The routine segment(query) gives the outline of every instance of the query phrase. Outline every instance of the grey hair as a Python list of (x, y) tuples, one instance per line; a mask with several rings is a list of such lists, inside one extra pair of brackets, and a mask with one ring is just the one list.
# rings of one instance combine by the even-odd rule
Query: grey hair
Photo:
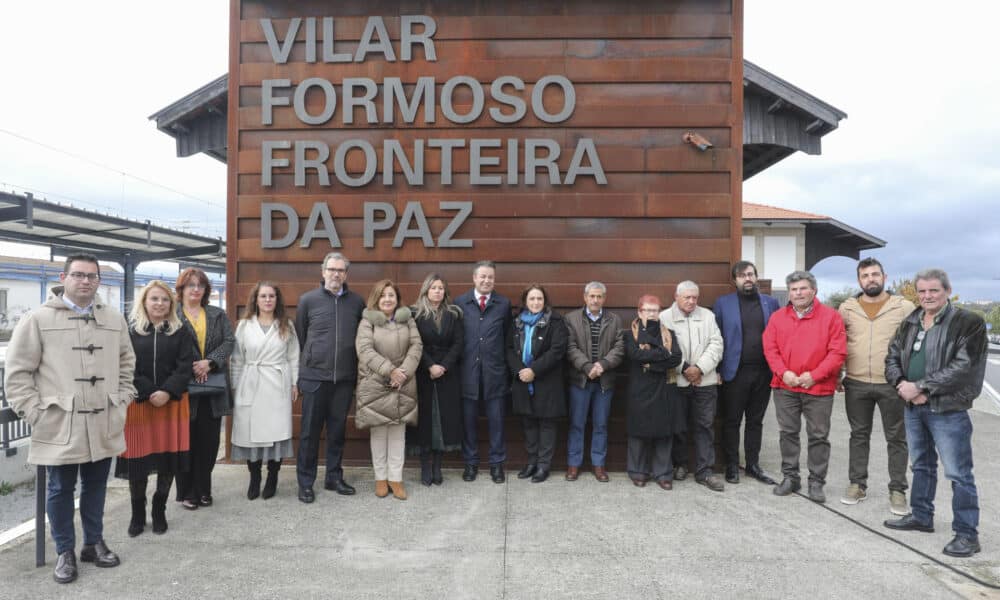
[(804, 280), (808, 281), (813, 290), (817, 290), (817, 282), (815, 277), (810, 271), (796, 270), (786, 276), (785, 280), (786, 282), (786, 287), (792, 285), (790, 284)]
[(694, 282), (690, 280), (686, 280), (677, 284), (676, 290), (675, 294), (681, 294), (682, 292), (692, 290), (699, 293), (699, 286)]
[(476, 275), (478, 271), (481, 267), (487, 267), (496, 270), (496, 265), (494, 261), (488, 260), (482, 260), (475, 263), (473, 271), (473, 275)]
[(341, 253), (333, 251), (335, 252), (330, 252), (325, 256), (321, 265), (321, 268), (325, 268), (326, 265), (329, 260), (333, 259), (342, 260), (345, 264), (345, 269), (349, 269), (350, 265), (349, 259)]
[(917, 272), (914, 279), (914, 284), (920, 280), (939, 280), (944, 289), (950, 291), (952, 290), (948, 274), (943, 269), (937, 268), (927, 268)]
[(585, 285), (584, 291), (585, 295), (589, 293), (591, 289), (597, 289), (603, 294), (607, 294), (607, 289), (605, 285), (601, 282), (597, 281), (591, 281)]

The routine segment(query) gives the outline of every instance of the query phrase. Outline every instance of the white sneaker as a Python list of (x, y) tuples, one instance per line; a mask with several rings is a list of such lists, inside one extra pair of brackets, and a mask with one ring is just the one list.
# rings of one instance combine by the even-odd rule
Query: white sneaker
[(849, 505), (855, 505), (866, 499), (867, 495), (866, 490), (856, 483), (851, 483), (840, 501), (844, 504)]
[(890, 510), (893, 515), (905, 516), (911, 513), (907, 501), (905, 493), (900, 491), (890, 491)]

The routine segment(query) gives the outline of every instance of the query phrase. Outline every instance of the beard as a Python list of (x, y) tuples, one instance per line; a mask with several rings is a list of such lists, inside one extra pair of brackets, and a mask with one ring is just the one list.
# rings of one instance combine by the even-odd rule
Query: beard
[(872, 298), (880, 296), (884, 290), (884, 285), (880, 284), (870, 284), (869, 286), (863, 289), (865, 295)]
[(758, 291), (758, 287), (755, 283), (749, 285), (745, 284), (738, 289), (740, 293), (746, 296), (750, 296), (756, 294)]

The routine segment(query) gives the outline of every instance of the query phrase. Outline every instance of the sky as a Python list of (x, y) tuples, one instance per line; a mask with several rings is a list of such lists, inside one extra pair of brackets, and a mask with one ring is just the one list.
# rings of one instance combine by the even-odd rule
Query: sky
[[(1000, 226), (1000, 166), (994, 145), (1000, 138), (1000, 70), (992, 65), (1000, 3), (959, 0), (946, 5), (922, 1), (769, 1), (745, 3), (744, 57), (849, 114), (838, 129), (824, 137), (822, 156), (794, 155), (745, 182), (743, 200), (827, 215), (889, 242), (886, 248), (869, 253), (884, 263), (890, 282), (932, 265), (950, 273), (954, 290), (963, 300), (1000, 299)], [(228, 65), (228, 2), (176, 0), (167, 11), (150, 3), (107, 0), (93, 4), (61, 0), (37, 3), (5, 2), (0, 9), (4, 32), (0, 39), (0, 64), (6, 85), (0, 97), (0, 190), (34, 194), (52, 200), (212, 236), (225, 236), (226, 166), (206, 155), (177, 159), (173, 139), (158, 131), (147, 117), (226, 72)], [(820, 297), (854, 284), (854, 260), (831, 257), (816, 265)]]

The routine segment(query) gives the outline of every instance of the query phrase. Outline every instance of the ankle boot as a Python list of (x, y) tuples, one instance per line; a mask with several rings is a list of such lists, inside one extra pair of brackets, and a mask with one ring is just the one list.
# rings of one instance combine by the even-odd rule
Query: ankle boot
[(128, 530), (129, 537), (135, 537), (143, 533), (146, 519), (145, 509), (146, 505), (146, 497), (137, 498), (132, 496), (131, 501), (132, 512)]
[(421, 483), (426, 486), (431, 486), (433, 478), (432, 469), (431, 452), (422, 450), (420, 454), (421, 470)]
[(161, 534), (166, 532), (168, 527), (165, 515), (165, 510), (168, 494), (158, 492), (153, 494), (151, 512), (152, 522), (152, 531), (156, 534)]
[(407, 500), (407, 494), (403, 482), (401, 481), (396, 482), (392, 481), (388, 481), (387, 484), (393, 495), (396, 499), (403, 500)]
[(247, 461), (248, 469), (250, 473), (250, 480), (247, 492), (247, 496), (248, 500), (254, 500), (260, 495), (261, 481), (261, 473), (262, 461)]
[(375, 485), (375, 493), (377, 497), (382, 498), (386, 497), (389, 493), (389, 489), (387, 480), (376, 480)]
[(441, 485), (443, 481), (442, 468), (443, 453), (439, 451), (435, 451), (432, 455), (432, 483), (436, 485)]
[(278, 474), (280, 469), (281, 461), (269, 460), (267, 467), (267, 478), (262, 493), (262, 497), (265, 499), (269, 499), (275, 495), (278, 481)]

